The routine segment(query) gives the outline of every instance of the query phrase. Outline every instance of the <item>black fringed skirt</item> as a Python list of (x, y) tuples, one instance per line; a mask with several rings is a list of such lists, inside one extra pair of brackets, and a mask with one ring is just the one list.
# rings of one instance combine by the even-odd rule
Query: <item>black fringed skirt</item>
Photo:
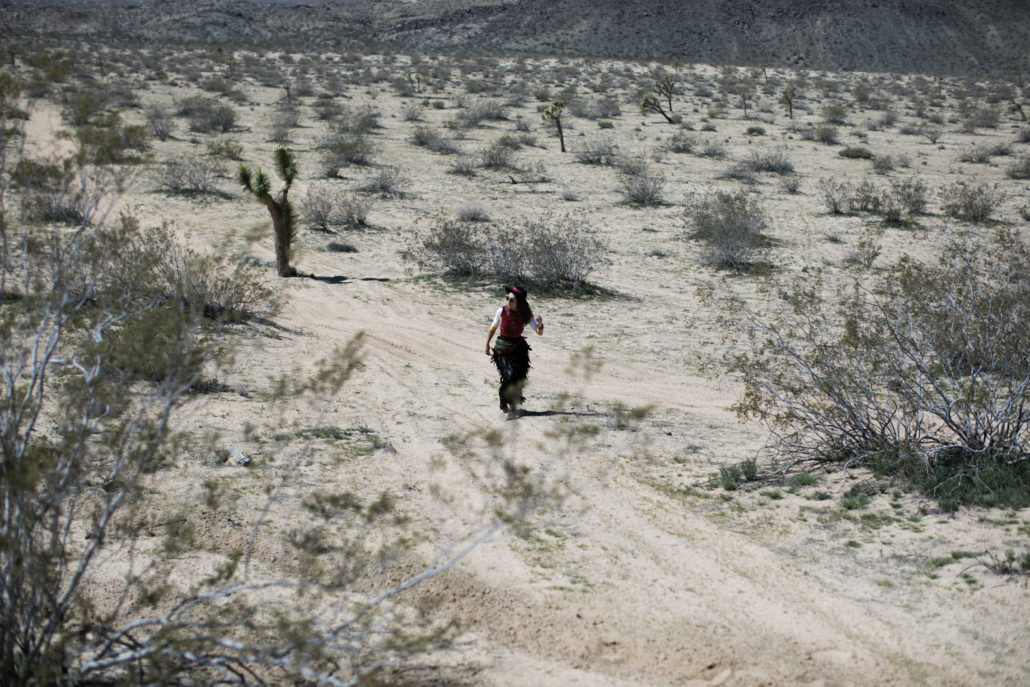
[(529, 355), (531, 348), (524, 337), (511, 338), (499, 336), (495, 345), (492, 359), (500, 375), (499, 396), (501, 410), (508, 410), (511, 406), (524, 402), (522, 391), (531, 366)]

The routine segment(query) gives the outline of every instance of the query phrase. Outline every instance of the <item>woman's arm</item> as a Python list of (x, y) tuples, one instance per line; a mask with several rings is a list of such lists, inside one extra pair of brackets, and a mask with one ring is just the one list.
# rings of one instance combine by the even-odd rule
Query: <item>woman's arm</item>
[(491, 326), (488, 331), (488, 336), (486, 342), (485, 351), (486, 355), (491, 355), (490, 344), (494, 335), (496, 331), (495, 327)]

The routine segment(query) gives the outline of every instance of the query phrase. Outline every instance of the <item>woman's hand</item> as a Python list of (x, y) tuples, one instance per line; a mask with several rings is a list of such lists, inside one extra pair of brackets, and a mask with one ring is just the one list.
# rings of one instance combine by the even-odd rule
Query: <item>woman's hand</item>
[(487, 356), (491, 355), (491, 352), (489, 343), (487, 343), (485, 347), (485, 353)]
[(535, 318), (538, 326), (537, 329), (537, 334), (542, 336), (544, 324), (541, 316), (537, 315)]

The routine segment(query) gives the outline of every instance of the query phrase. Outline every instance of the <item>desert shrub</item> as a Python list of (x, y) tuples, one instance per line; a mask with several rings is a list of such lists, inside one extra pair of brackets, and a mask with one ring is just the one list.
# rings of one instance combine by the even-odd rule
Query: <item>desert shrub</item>
[(517, 167), (515, 163), (512, 148), (494, 143), (484, 148), (480, 151), (480, 166), (488, 169), (507, 170), (515, 169)]
[[(607, 120), (621, 116), (621, 109), (617, 99), (610, 97), (604, 97), (597, 100), (594, 104), (594, 114), (598, 117)], [(601, 128), (606, 128), (602, 126)]]
[(481, 125), (485, 121), (501, 121), (507, 119), (507, 111), (505, 105), (501, 101), (490, 99), (481, 99), (467, 104), (458, 116), (459, 125), (465, 128), (474, 128)]
[(401, 112), (402, 118), (406, 121), (416, 122), (423, 120), (424, 106), (418, 102), (412, 102), (405, 105), (401, 108)]
[(763, 136), (766, 132), (764, 128), (760, 126), (754, 125), (748, 127), (745, 133), (749, 136)]
[(357, 136), (364, 136), (381, 127), (380, 121), (381, 113), (368, 104), (351, 111), (346, 111), (340, 121), (340, 125), (343, 130)]
[(291, 131), (297, 127), (299, 123), (298, 113), (294, 110), (286, 110), (275, 113), (272, 118), (269, 127), (269, 134), (268, 141), (284, 145), (290, 143), (290, 139)]
[(1025, 127), (1020, 129), (1017, 135), (1016, 140), (1017, 143), (1030, 143), (1030, 127)]
[(137, 163), (143, 161), (142, 153), (148, 149), (149, 145), (147, 128), (140, 125), (122, 124), (120, 115), (115, 113), (98, 117), (91, 123), (76, 128), (74, 134), (79, 150), (79, 159), (89, 163), (99, 165)]
[(664, 174), (645, 168), (634, 173), (620, 172), (617, 178), (619, 190), (623, 197), (624, 201), (633, 205), (650, 207), (664, 204), (663, 192), (666, 181)]
[(89, 169), (68, 158), (60, 164), (22, 159), (17, 166), (12, 179), (22, 190), (22, 204), (25, 220), (88, 226), (92, 223), (105, 187), (113, 181), (102, 169)]
[(376, 151), (374, 146), (368, 138), (362, 135), (347, 133), (336, 133), (328, 137), (319, 143), (320, 152), (320, 165), (319, 170), (324, 177), (337, 177), (341, 169), (349, 165), (355, 165), (364, 166), (372, 164)]
[(881, 199), (881, 193), (879, 188), (872, 182), (866, 179), (850, 189), (847, 201), (848, 210), (852, 212), (876, 212), (880, 209)]
[(918, 128), (917, 133), (927, 139), (931, 143), (937, 143), (943, 134), (943, 130), (940, 126), (924, 125)]
[(191, 96), (184, 99), (178, 103), (177, 114), (187, 117), (190, 130), (198, 133), (227, 132), (232, 130), (236, 124), (237, 114), (233, 107), (207, 96)]
[(1023, 180), (1030, 179), (1030, 156), (1023, 156), (1006, 169), (1006, 173), (1010, 178)]
[(170, 112), (164, 107), (157, 105), (153, 105), (145, 108), (144, 115), (152, 136), (161, 141), (169, 140), (172, 136), (174, 131), (174, 120)]
[(511, 133), (504, 133), (494, 141), (494, 145), (507, 148), (513, 151), (521, 150), (523, 144), (520, 139), (520, 138)]
[(159, 167), (156, 173), (158, 186), (163, 191), (178, 195), (212, 195), (221, 196), (226, 194), (217, 188), (217, 180), (225, 174), (225, 170), (222, 165), (212, 159), (196, 156), (188, 156), (168, 161)]
[(849, 198), (851, 194), (851, 188), (844, 182), (840, 182), (832, 178), (820, 180), (819, 186), (823, 200), (828, 212), (832, 214), (843, 214)]
[(994, 105), (990, 105), (978, 108), (972, 112), (963, 124), (967, 131), (974, 131), (978, 128), (997, 128), (1001, 118), (1001, 112), (1000, 108)]
[(702, 241), (706, 246), (702, 256), (703, 263), (718, 269), (745, 270), (753, 267), (756, 250), (767, 243), (764, 233), (768, 225), (767, 216), (757, 200), (741, 190), (735, 193), (715, 192), (695, 199), (688, 204), (684, 216), (692, 238)]
[(423, 147), (430, 148), (441, 136), (437, 130), (429, 126), (417, 126), (413, 131), (409, 142), (418, 147)]
[(880, 255), (882, 250), (874, 232), (866, 232), (859, 238), (853, 250), (849, 251), (843, 258), (843, 263), (847, 266), (864, 268), (865, 270), (871, 269), (876, 260)]
[(607, 244), (587, 227), (582, 219), (568, 214), (521, 223), (517, 232), (523, 236), (530, 267), (530, 275), (534, 282), (550, 289), (578, 290), (585, 286), (590, 275), (597, 269), (607, 262)]
[(794, 165), (790, 160), (787, 151), (781, 147), (780, 149), (753, 151), (751, 158), (748, 163), (750, 168), (756, 172), (763, 172), (779, 174), (790, 174), (794, 172)]
[(894, 125), (898, 120), (899, 116), (896, 110), (888, 109), (882, 113), (870, 127), (871, 129), (876, 130), (887, 128)]
[(733, 369), (742, 375), (746, 391), (735, 409), (743, 415), (762, 419), (776, 437), (776, 444), (789, 460), (865, 467), (905, 479), (950, 509), (967, 502), (1018, 507), (1030, 506), (1030, 355), (1025, 345), (1030, 329), (1030, 247), (1013, 233), (999, 230), (991, 241), (961, 237), (951, 240), (936, 264), (922, 264), (905, 257), (883, 271), (876, 287), (838, 290), (831, 298), (808, 275), (784, 292), (785, 310), (778, 316), (759, 315), (742, 307), (748, 342), (745, 352), (734, 359)]
[(989, 164), (994, 156), (1000, 156), (1011, 155), (1012, 151), (1011, 147), (1006, 143), (999, 143), (991, 145), (978, 145), (973, 147), (960, 155), (959, 160), (965, 162), (983, 164)]
[(437, 221), (427, 232), (416, 236), (416, 246), (406, 254), (416, 262), (419, 268), (425, 271), (435, 270), (450, 275), (460, 277), (479, 277), (487, 274), (489, 234), (481, 230), (480, 226), (474, 223), (451, 220)]
[(339, 119), (344, 115), (345, 109), (341, 106), (333, 95), (328, 92), (317, 97), (312, 107), (318, 119), (324, 121), (331, 121)]
[(478, 167), (478, 161), (474, 157), (467, 155), (459, 155), (454, 161), (448, 169), (450, 173), (462, 176), (474, 176)]
[(885, 175), (894, 170), (896, 163), (894, 157), (889, 155), (878, 155), (872, 160), (873, 169), (876, 174)]
[(331, 226), (340, 222), (338, 211), (339, 204), (337, 194), (325, 187), (315, 186), (310, 188), (298, 204), (299, 217), (305, 225), (324, 231), (330, 231)]
[(206, 146), (209, 153), (214, 156), (230, 160), (239, 161), (243, 159), (244, 147), (237, 139), (216, 139), (208, 142)]
[(456, 143), (444, 136), (437, 130), (427, 126), (418, 126), (413, 132), (411, 139), (412, 144), (420, 147), (424, 147), (433, 152), (444, 154), (457, 154), (461, 152), (460, 148)]
[(64, 119), (73, 126), (80, 126), (88, 124), (103, 113), (108, 104), (109, 99), (105, 93), (90, 89), (75, 91), (65, 97), (64, 110)]
[(807, 127), (800, 130), (800, 135), (803, 140), (814, 141), (829, 145), (836, 145), (839, 141), (839, 133), (837, 128), (833, 126), (819, 125), (821, 126)]
[(455, 217), (461, 221), (482, 222), (491, 221), (488, 213), (481, 203), (475, 202), (468, 202), (461, 205), (456, 212)]
[(454, 276), (478, 278), (494, 277), (509, 281), (516, 280), (527, 281), (545, 289), (578, 290), (585, 286), (590, 275), (607, 261), (607, 245), (588, 228), (583, 220), (567, 214), (532, 219), (518, 218), (489, 224), (451, 219), (436, 220), (427, 232), (417, 234), (408, 255), (423, 271), (437, 271)]
[(367, 192), (387, 196), (399, 197), (404, 195), (404, 189), (410, 181), (402, 170), (396, 166), (387, 165), (377, 168), (367, 175), (365, 183), (360, 190)]
[(942, 210), (947, 216), (975, 223), (980, 223), (989, 219), (997, 210), (1006, 197), (996, 184), (990, 185), (985, 182), (973, 185), (968, 185), (957, 183), (941, 190), (940, 194)]
[(700, 149), (700, 155), (714, 159), (725, 159), (728, 155), (726, 148), (718, 142), (709, 140), (703, 143)]
[(852, 159), (873, 159), (873, 153), (868, 148), (859, 146), (843, 148), (838, 154), (841, 157)]
[(603, 138), (585, 142), (581, 148), (575, 151), (574, 155), (577, 161), (584, 164), (605, 165), (614, 165), (617, 161), (619, 156), (618, 151), (618, 147), (610, 138)]
[(670, 136), (664, 146), (667, 151), (678, 153), (692, 153), (696, 145), (696, 138), (684, 131), (679, 131)]
[(899, 226), (903, 225), (905, 212), (905, 208), (898, 197), (888, 189), (881, 193), (877, 210), (881, 218), (881, 222), (886, 225), (895, 226)]
[(848, 111), (848, 107), (841, 102), (831, 101), (824, 104), (821, 109), (821, 113), (824, 121), (830, 124), (845, 125)]
[(779, 186), (780, 190), (789, 194), (796, 194), (800, 192), (801, 185), (801, 181), (799, 177), (794, 175), (789, 175), (781, 178)]
[(749, 184), (757, 184), (758, 178), (756, 173), (750, 162), (746, 161), (736, 161), (729, 166), (726, 170), (719, 175), (719, 178), (737, 180)]
[(924, 214), (928, 206), (929, 188), (926, 183), (916, 177), (910, 177), (905, 179), (896, 179), (891, 183), (890, 192), (905, 213), (912, 215)]
[(351, 193), (345, 193), (338, 197), (337, 215), (340, 223), (349, 226), (366, 226), (368, 216), (373, 204), (372, 200), (366, 197)]

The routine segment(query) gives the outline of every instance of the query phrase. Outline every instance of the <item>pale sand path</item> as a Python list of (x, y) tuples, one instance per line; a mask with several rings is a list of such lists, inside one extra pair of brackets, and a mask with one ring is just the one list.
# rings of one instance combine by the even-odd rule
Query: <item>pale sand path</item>
[[(529, 433), (513, 455), (566, 481), (571, 492), (562, 511), (544, 517), (548, 529), (562, 540), (541, 554), (521, 539), (504, 538), (481, 546), (453, 570), (425, 586), (445, 599), (445, 607), (466, 623), (465, 645), (481, 667), (478, 679), (489, 685), (880, 684), (1017, 684), (1027, 679), (1027, 591), (1014, 583), (979, 590), (976, 597), (901, 571), (895, 577), (884, 564), (857, 560), (817, 522), (797, 523), (779, 511), (756, 513), (761, 523), (752, 530), (720, 519), (702, 502), (672, 498), (640, 482), (630, 457), (650, 441), (661, 442), (669, 426), (702, 437), (714, 451), (753, 450), (761, 433), (742, 430), (729, 409), (737, 389), (646, 364), (605, 359), (603, 373), (583, 386), (578, 375), (566, 369), (577, 337), (551, 326), (546, 338), (533, 337), (534, 358), (528, 417), (506, 424), (494, 405), (493, 371), (482, 351), (486, 323), (495, 305), (473, 293), (444, 293), (393, 274), (394, 281), (351, 280), (335, 285), (296, 280), (285, 286), (292, 296), (280, 323), (299, 334), (262, 346), (262, 360), (276, 359), (276, 348), (295, 361), (312, 361), (361, 330), (366, 333), (364, 367), (348, 385), (339, 424), (366, 424), (387, 437), (395, 451), (380, 462), (379, 479), (412, 485), (439, 484), (452, 499), (448, 509), (428, 497), (428, 489), (416, 488), (412, 497), (441, 537), (456, 536), (475, 524), (487, 501), (467, 472), (441, 445), (440, 438), (485, 426)], [(580, 420), (605, 422), (600, 404), (652, 405), (665, 421), (660, 432), (646, 423), (638, 432), (602, 431), (600, 441), (555, 463), (537, 440), (569, 416), (549, 415), (560, 392), (584, 389)], [(320, 274), (316, 255), (304, 266)]]

